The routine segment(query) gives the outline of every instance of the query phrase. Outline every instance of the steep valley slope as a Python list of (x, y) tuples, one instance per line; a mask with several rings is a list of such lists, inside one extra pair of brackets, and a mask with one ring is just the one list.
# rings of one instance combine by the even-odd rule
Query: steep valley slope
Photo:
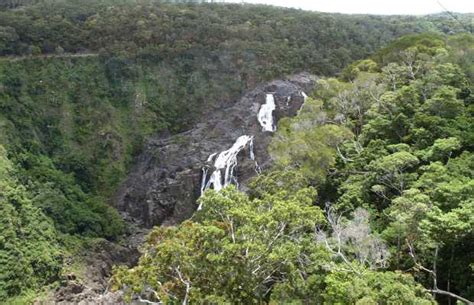
[[(191, 129), (185, 132), (166, 137), (153, 137), (149, 139), (142, 154), (137, 157), (128, 177), (118, 191), (116, 197), (116, 207), (126, 221), (129, 231), (124, 246), (105, 241), (99, 244), (87, 258), (88, 271), (84, 281), (79, 283), (75, 277), (68, 279), (63, 287), (56, 291), (52, 299), (60, 304), (75, 302), (81, 304), (107, 302), (122, 303), (121, 292), (112, 293), (108, 291), (108, 280), (113, 265), (120, 264), (133, 265), (138, 257), (138, 250), (146, 233), (155, 225), (175, 225), (191, 217), (198, 207), (197, 200), (210, 181), (213, 171), (221, 172), (222, 187), (226, 184), (224, 176), (228, 175), (227, 183), (237, 184), (243, 191), (247, 181), (272, 164), (267, 149), (273, 131), (266, 131), (259, 120), (259, 114), (271, 95), (276, 106), (270, 113), (272, 125), (276, 126), (280, 118), (294, 116), (304, 104), (306, 93), (312, 91), (317, 77), (304, 72), (282, 79), (261, 84), (234, 102), (223, 102), (213, 110)], [(212, 161), (218, 159), (218, 154), (227, 153), (241, 136), (248, 136), (248, 140), (239, 147), (225, 168), (216, 168)], [(216, 188), (217, 183), (209, 187)]]
[[(97, 300), (106, 291), (113, 264), (133, 265), (139, 254), (137, 250), (146, 232), (155, 225), (174, 225), (190, 217), (198, 207), (196, 201), (203, 189), (233, 182), (245, 190), (248, 179), (271, 164), (266, 150), (278, 118), (296, 115), (318, 75), (331, 76), (340, 75), (347, 64), (366, 57), (401, 35), (433, 31), (435, 36), (465, 30), (457, 23), (443, 15), (419, 17), (397, 16), (349, 16), (252, 5), (171, 5), (153, 1), (16, 1), (13, 6), (0, 4), (0, 192), (0, 207), (6, 221), (0, 222), (0, 275), (0, 302), (29, 302), (38, 296), (60, 287), (53, 298), (61, 302)], [(276, 119), (270, 123), (268, 113)]]

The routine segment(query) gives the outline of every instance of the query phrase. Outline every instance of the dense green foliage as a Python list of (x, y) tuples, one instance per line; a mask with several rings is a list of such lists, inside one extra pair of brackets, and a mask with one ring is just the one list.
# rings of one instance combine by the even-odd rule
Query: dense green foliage
[(13, 165), (6, 155), (5, 149), (0, 144), (0, 233), (0, 300), (20, 293), (25, 290), (38, 288), (52, 280), (56, 279), (61, 269), (61, 256), (56, 233), (52, 222), (43, 214), (39, 208), (35, 207), (29, 198), (25, 187), (16, 179)]
[(0, 55), (55, 54), (104, 51), (131, 54), (154, 61), (178, 57), (184, 60), (204, 54), (208, 59), (220, 54), (216, 51), (226, 51), (226, 55), (234, 59), (235, 63), (250, 69), (260, 70), (270, 77), (278, 73), (292, 72), (301, 68), (322, 74), (331, 74), (354, 60), (365, 57), (396, 37), (411, 33), (431, 31), (446, 33), (464, 31), (462, 23), (470, 24), (470, 15), (460, 15), (461, 24), (449, 17), (441, 15), (424, 17), (391, 16), (354, 16), (309, 12), (264, 6), (230, 4), (226, 5), (170, 5), (152, 1), (142, 1), (139, 5), (132, 1), (43, 1), (39, 4), (28, 6), (20, 10), (0, 10)]
[[(332, 76), (338, 73), (349, 63), (368, 56), (395, 38), (407, 34), (425, 32), (449, 33), (462, 31), (460, 24), (442, 16), (408, 17), (345, 16), (259, 6), (225, 5), (172, 5), (151, 1), (57, 1), (10, 0), (0, 2), (0, 131), (1, 210), (7, 215), (1, 231), (0, 300), (55, 280), (59, 276), (64, 245), (71, 236), (117, 239), (125, 228), (117, 212), (108, 205), (147, 136), (180, 132), (187, 129), (200, 117), (221, 101), (231, 102), (246, 90), (265, 80), (304, 70), (317, 74)], [(293, 133), (294, 122), (284, 121), (280, 127), (282, 139), (291, 139), (291, 143), (273, 143), (274, 151), (285, 167), (294, 167), (300, 157), (305, 160), (296, 175), (302, 189), (316, 180), (334, 183), (325, 173), (339, 162), (336, 152), (349, 148), (341, 144), (351, 136), (350, 130), (362, 128), (362, 122), (340, 125), (335, 123)], [(432, 96), (426, 106), (435, 116), (419, 118), (419, 139), (426, 142), (426, 124), (435, 124), (439, 129), (454, 128), (453, 121), (465, 124), (462, 134), (454, 132), (424, 148), (423, 156), (414, 155), (425, 166), (430, 159), (445, 163), (452, 150), (458, 152), (473, 138), (466, 138), (469, 121), (458, 121), (459, 113), (465, 114), (456, 95), (463, 94), (450, 87)], [(451, 39), (448, 47), (440, 37), (427, 47), (447, 47), (446, 60), (463, 68), (465, 74), (472, 78), (472, 36)], [(360, 71), (379, 72), (380, 66), (400, 58), (387, 56), (396, 52), (385, 52), (370, 60), (358, 62), (343, 72), (344, 79), (355, 79)], [(275, 172), (262, 184), (253, 188), (252, 198), (241, 199), (248, 204), (275, 192), (274, 181), (286, 173)], [(319, 153), (306, 157), (308, 151), (296, 149), (291, 155), (278, 149), (279, 144), (298, 146), (306, 140), (307, 148)], [(311, 101), (304, 107), (315, 110), (330, 107), (319, 101)], [(455, 175), (451, 167), (461, 166), (453, 161), (442, 165), (447, 175)], [(383, 298), (374, 284), (366, 282), (364, 289), (376, 291), (373, 299)], [(442, 122), (437, 121), (438, 110), (455, 117)], [(203, 223), (202, 226), (190, 226), (190, 230), (205, 231), (215, 223)], [(281, 298), (292, 296), (282, 284), (278, 289)], [(452, 217), (465, 217), (465, 211), (447, 215), (446, 227)], [(461, 74), (448, 66), (438, 74)], [(215, 297), (238, 299), (238, 295), (229, 292)], [(300, 294), (304, 300), (310, 287), (302, 284)], [(387, 281), (406, 277), (394, 273), (387, 276)], [(269, 295), (261, 290), (256, 299), (268, 299)], [(397, 51), (404, 49), (408, 43), (402, 41), (397, 44)], [(243, 223), (245, 230), (252, 230), (247, 218)], [(418, 162), (405, 153), (408, 164)], [(451, 102), (438, 109), (447, 96)], [(401, 285), (413, 285), (408, 277)], [(343, 281), (354, 282), (358, 279), (345, 277)], [(431, 42), (431, 36), (417, 39)], [(312, 221), (320, 224), (320, 216)], [(445, 217), (443, 213), (431, 217)]]
[[(268, 303), (277, 304), (311, 304), (324, 302), (329, 304), (352, 303), (359, 300), (372, 303), (384, 304), (392, 300), (401, 303), (432, 304), (429, 295), (408, 276), (396, 273), (387, 272), (380, 276), (362, 264), (331, 261), (331, 254), (322, 244), (315, 242), (315, 228), (325, 223), (322, 210), (312, 204), (316, 194), (312, 187), (281, 189), (277, 191), (272, 186), (274, 177), (260, 177), (260, 181), (254, 184), (254, 193), (259, 196), (250, 198), (231, 187), (220, 193), (209, 192), (200, 200), (204, 208), (195, 215), (191, 221), (187, 221), (178, 227), (160, 228), (153, 231), (148, 238), (146, 251), (138, 267), (131, 270), (118, 269), (114, 278), (115, 286), (126, 288), (126, 292), (144, 295), (151, 300), (169, 303), (179, 300), (195, 303), (233, 304), (237, 303), (254, 304)], [(301, 177), (296, 173), (284, 173), (284, 180), (289, 183), (295, 182), (297, 186)], [(346, 268), (354, 270), (354, 274), (346, 272)], [(353, 291), (353, 287), (359, 287), (359, 291)]]
[[(313, 100), (308, 103), (319, 110), (308, 107), (295, 119), (284, 121), (272, 147), (278, 168), (296, 167), (304, 173), (321, 173), (313, 168), (313, 163), (330, 170), (326, 176), (312, 176), (307, 174), (320, 189), (320, 204), (331, 202), (340, 213), (362, 207), (371, 211), (372, 225), (383, 237), (390, 247), (392, 257), (389, 269), (406, 270), (414, 268), (414, 276), (427, 286), (450, 291), (470, 299), (474, 298), (472, 266), (474, 259), (470, 250), (473, 244), (474, 206), (472, 199), (474, 192), (472, 143), (474, 143), (472, 62), (467, 63), (464, 58), (472, 58), (474, 51), (472, 36), (460, 35), (447, 39), (425, 36), (405, 37), (377, 54), (370, 60), (354, 63), (343, 75), (352, 82), (345, 82), (335, 79), (322, 80), (318, 83)], [(350, 129), (355, 137), (341, 145), (339, 133), (334, 131), (317, 134), (318, 130), (333, 124)], [(337, 153), (332, 162), (320, 163), (327, 151), (314, 148), (327, 143), (328, 138), (332, 139)], [(290, 162), (281, 148), (292, 144)], [(435, 269), (437, 282), (433, 283), (433, 276), (421, 267)]]
[[(11, 159), (18, 167), (19, 180), (26, 186), (33, 202), (55, 221), (59, 230), (66, 233), (75, 233), (114, 237), (121, 231), (121, 225), (117, 214), (104, 203), (97, 195), (111, 194), (110, 179), (119, 179), (125, 172), (124, 165), (119, 163), (105, 165), (100, 163), (117, 155), (117, 160), (127, 153), (119, 151), (120, 145), (108, 131), (116, 129), (111, 119), (101, 121), (101, 117), (117, 116), (106, 99), (108, 82), (99, 86), (104, 80), (103, 72), (87, 61), (82, 64), (73, 65), (60, 61), (46, 61), (32, 60), (26, 62), (0, 62), (0, 103), (2, 127), (2, 142), (7, 149)], [(95, 75), (91, 78), (77, 79), (77, 73)], [(105, 96), (100, 101), (97, 96), (90, 97), (89, 91)], [(103, 126), (92, 125), (96, 122), (103, 122)], [(104, 146), (100, 151), (93, 148)], [(91, 131), (96, 132), (92, 138)]]
[(449, 293), (459, 300), (474, 299), (472, 267), (474, 259), (471, 249), (474, 241), (473, 118), (473, 95), (472, 62), (463, 66), (456, 64), (473, 55), (474, 43), (459, 44), (460, 40), (473, 42), (470, 35), (445, 38), (435, 36), (415, 36), (404, 38), (368, 59), (351, 65), (343, 76), (351, 82), (330, 78), (319, 80), (313, 95), (295, 118), (281, 120), (270, 149), (276, 163), (273, 171), (260, 175), (251, 184), (248, 196), (230, 188), (218, 193), (209, 190), (200, 200), (203, 207), (192, 219), (177, 227), (155, 229), (151, 234), (138, 267), (128, 270), (118, 269), (114, 279), (117, 287), (125, 288), (130, 296), (136, 295), (156, 301), (185, 300), (191, 302), (297, 304), (431, 304), (431, 293), (440, 301), (446, 301)]

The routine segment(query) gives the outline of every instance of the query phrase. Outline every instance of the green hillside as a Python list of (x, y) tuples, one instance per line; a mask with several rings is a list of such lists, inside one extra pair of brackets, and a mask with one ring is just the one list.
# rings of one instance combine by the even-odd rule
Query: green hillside
[[(158, 1), (67, 1), (2, 1), (0, 7), (0, 210), (4, 211), (0, 228), (0, 301), (24, 294), (35, 294), (42, 286), (61, 281), (65, 269), (65, 259), (75, 255), (79, 243), (102, 238), (118, 243), (128, 228), (112, 205), (114, 194), (140, 152), (147, 137), (174, 134), (186, 130), (222, 102), (231, 103), (261, 82), (301, 71), (338, 79), (328, 79), (327, 96), (314, 96), (324, 101), (333, 99), (339, 90), (349, 90), (355, 85), (343, 82), (368, 77), (364, 72), (380, 73), (369, 77), (389, 92), (384, 67), (393, 67), (398, 87), (385, 95), (388, 103), (394, 103), (392, 114), (374, 112), (371, 102), (363, 106), (364, 118), (348, 116), (344, 126), (354, 134), (363, 137), (359, 144), (378, 151), (376, 156), (351, 156), (353, 169), (347, 169), (331, 148), (325, 149), (337, 174), (328, 177), (325, 170), (318, 174), (326, 178), (307, 177), (322, 196), (352, 211), (361, 206), (370, 210), (377, 224), (374, 228), (388, 242), (393, 243), (392, 223), (381, 216), (392, 211), (391, 202), (404, 200), (404, 193), (383, 189), (376, 180), (376, 170), (385, 166), (372, 160), (388, 158), (390, 153), (404, 153), (418, 178), (435, 169), (457, 177), (460, 185), (470, 185), (471, 173), (462, 171), (472, 148), (471, 104), (472, 76), (472, 36), (451, 36), (465, 30), (461, 22), (470, 21), (469, 16), (460, 16), (461, 23), (444, 16), (412, 17), (326, 14), (265, 6), (206, 4), (165, 4)], [(418, 73), (424, 77), (406, 80), (392, 63), (405, 63), (398, 53), (413, 45), (413, 38), (406, 38), (386, 49), (375, 53), (397, 38), (415, 33), (426, 33), (419, 37), (422, 57), (441, 59), (425, 59), (431, 65)], [(432, 217), (446, 222), (447, 230), (456, 217), (467, 217), (464, 208), (470, 208), (467, 190), (459, 189), (454, 202)], [(450, 253), (463, 253), (462, 238), (469, 242), (465, 226), (454, 231), (453, 246), (440, 246), (440, 269), (450, 260)], [(416, 290), (413, 295), (425, 297), (424, 290), (410, 278), (389, 271), (386, 281), (400, 281)], [(473, 298), (468, 278), (462, 274), (451, 282), (457, 293)], [(364, 162), (372, 163), (370, 183), (344, 171), (363, 171)], [(443, 272), (457, 273), (466, 271), (472, 260), (465, 252), (455, 269)], [(416, 105), (407, 110), (394, 107), (405, 94), (417, 100)], [(363, 184), (384, 192), (385, 200), (361, 191)], [(404, 190), (423, 189), (412, 176)], [(396, 265), (391, 261), (390, 270), (410, 267), (405, 258)], [(279, 145), (292, 145), (292, 135), (286, 135), (289, 143), (274, 143), (277, 156)], [(341, 154), (350, 155), (355, 148), (344, 144)], [(432, 66), (438, 69), (435, 76), (443, 79), (428, 79)], [(421, 284), (429, 285), (428, 276), (415, 276)], [(439, 111), (434, 108), (445, 99), (451, 103)], [(324, 103), (325, 111), (332, 115), (336, 106)], [(315, 171), (309, 158), (308, 169), (300, 168), (303, 173)], [(422, 105), (426, 99), (435, 104), (432, 108)], [(282, 156), (288, 167), (293, 156)], [(281, 288), (281, 298), (285, 296), (290, 286)], [(419, 255), (429, 257), (432, 247)], [(361, 59), (371, 57), (375, 64)], [(306, 159), (305, 151), (297, 156)], [(290, 130), (292, 122), (284, 120)], [(433, 94), (432, 87), (441, 88)], [(356, 199), (351, 192), (359, 192)]]
[(445, 305), (456, 300), (469, 305), (474, 297), (472, 268), (474, 259), (471, 249), (474, 241), (473, 98), (474, 36), (461, 34), (447, 39), (423, 36), (405, 37), (368, 59), (354, 63), (345, 71), (348, 79), (327, 78), (319, 80), (313, 94), (296, 117), (281, 119), (269, 150), (275, 161), (274, 169), (264, 173), (252, 181), (248, 195), (230, 187), (221, 192), (207, 191), (199, 201), (203, 207), (193, 218), (176, 227), (156, 227), (149, 236), (139, 265), (133, 269), (118, 268), (114, 277), (115, 286), (125, 290), (129, 298), (139, 295), (148, 297), (148, 301), (168, 303), (178, 302), (232, 304), (242, 302), (246, 304), (431, 304), (437, 301)]

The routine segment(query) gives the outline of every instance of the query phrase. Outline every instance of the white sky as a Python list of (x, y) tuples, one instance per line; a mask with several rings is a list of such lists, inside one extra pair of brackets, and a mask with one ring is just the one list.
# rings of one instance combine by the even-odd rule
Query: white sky
[(443, 6), (450, 11), (465, 13), (474, 13), (474, 0), (242, 0), (224, 0), (227, 2), (241, 2), (267, 4), (305, 9), (326, 12), (335, 12), (353, 14), (403, 14), (418, 15), (436, 13), (444, 11)]

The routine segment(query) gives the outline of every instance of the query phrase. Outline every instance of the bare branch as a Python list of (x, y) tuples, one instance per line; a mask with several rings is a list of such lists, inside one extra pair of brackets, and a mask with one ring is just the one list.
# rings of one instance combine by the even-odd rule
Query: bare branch
[(230, 224), (231, 234), (232, 240), (234, 244), (236, 243), (235, 234), (233, 223), (233, 219), (232, 221), (228, 215), (227, 218), (227, 219)]
[(448, 296), (456, 299), (464, 303), (469, 305), (473, 305), (474, 303), (474, 302), (471, 301), (453, 293), (439, 289), (433, 289), (428, 291), (435, 294), (439, 294)]
[(178, 275), (179, 279), (186, 287), (185, 295), (184, 299), (182, 303), (182, 305), (186, 305), (188, 304), (189, 294), (191, 287), (191, 285), (189, 281), (185, 281), (183, 278), (182, 274), (180, 271), (180, 267), (178, 266), (175, 270)]
[[(436, 274), (431, 270), (425, 267), (418, 262), (415, 254), (414, 249), (410, 242), (406, 241), (409, 248), (409, 254), (412, 258), (416, 267), (428, 273), (429, 273), (436, 278)], [(435, 288), (437, 288), (436, 286)]]
[(352, 162), (355, 161), (351, 159), (344, 156), (340, 150), (339, 146), (336, 146), (337, 152), (339, 156), (343, 161), (345, 163)]
[(164, 303), (161, 302), (156, 302), (150, 301), (146, 299), (144, 299), (139, 296), (138, 298), (140, 302), (141, 302), (154, 305), (160, 305)]
[(460, 21), (458, 17), (452, 13), (438, 0), (437, 2), (445, 11), (448, 15), (449, 15), (455, 20), (468, 32), (473, 33), (473, 31), (472, 24), (470, 28), (469, 28), (464, 24)]
[[(432, 276), (433, 280), (433, 284), (434, 288), (432, 289), (426, 289), (430, 292), (434, 294), (439, 294), (448, 296), (456, 299), (464, 303), (469, 305), (473, 305), (474, 303), (474, 302), (448, 291), (442, 290), (437, 287), (437, 282), (436, 265), (434, 261), (434, 270), (431, 270), (425, 267), (418, 262), (414, 249), (414, 248), (411, 243), (407, 240), (406, 241), (406, 242), (409, 248), (409, 254), (412, 258), (414, 263), (417, 268), (424, 271), (428, 273)], [(436, 248), (435, 253), (435, 262), (437, 256), (438, 248)]]

